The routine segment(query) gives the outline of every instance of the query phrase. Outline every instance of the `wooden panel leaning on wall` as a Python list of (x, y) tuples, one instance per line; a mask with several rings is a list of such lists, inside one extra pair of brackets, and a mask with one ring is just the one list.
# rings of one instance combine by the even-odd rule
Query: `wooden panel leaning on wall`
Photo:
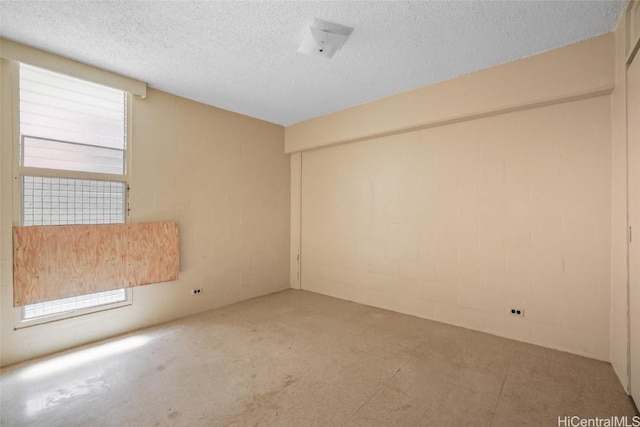
[(177, 280), (179, 271), (179, 230), (177, 222), (156, 222), (150, 223), (13, 227), (14, 263), (14, 307), (108, 290), (133, 287), (148, 284)]

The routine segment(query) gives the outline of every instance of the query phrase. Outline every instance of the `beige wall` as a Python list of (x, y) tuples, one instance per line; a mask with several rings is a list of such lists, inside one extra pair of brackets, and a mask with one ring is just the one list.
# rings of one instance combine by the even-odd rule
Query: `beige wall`
[(615, 371), (624, 387), (628, 390), (629, 381), (628, 364), (629, 325), (628, 296), (628, 244), (627, 229), (628, 225), (627, 180), (627, 123), (626, 100), (626, 23), (624, 17), (620, 21), (615, 33), (616, 40), (615, 55), (615, 89), (611, 96), (612, 102), (612, 243), (611, 308), (611, 345), (610, 360)]
[[(309, 290), (606, 360), (609, 356), (610, 208), (611, 188), (610, 97), (604, 96), (523, 111), (302, 153), (302, 287)], [(524, 320), (507, 315), (510, 306), (526, 309)]]
[(295, 153), (290, 156), (291, 168), (291, 180), (290, 203), (291, 208), (290, 223), (290, 287), (294, 289), (300, 289), (301, 277), (300, 272), (301, 262), (300, 258), (301, 250), (300, 244), (301, 210), (301, 179), (300, 181), (302, 162), (301, 164), (302, 157), (300, 153)]
[[(282, 127), (207, 106), (155, 90), (149, 90), (147, 99), (133, 98), (130, 189), (131, 221), (175, 220), (179, 222), (181, 235), (181, 269), (179, 281), (134, 288), (132, 306), (14, 331), (12, 302), (10, 226), (12, 222), (11, 171), (10, 110), (10, 94), (2, 90), (1, 193), (2, 200), (1, 247), (2, 366), (41, 355), (286, 288), (289, 284), (289, 158), (284, 153)], [(8, 88), (7, 64), (3, 60), (2, 89)], [(202, 287), (202, 295), (192, 296), (189, 289)]]
[[(292, 197), (301, 197), (302, 288), (610, 361), (611, 353), (612, 197), (611, 94), (615, 80), (615, 36), (609, 34), (563, 48), (295, 125), (285, 130), (286, 149), (291, 152), (302, 150), (301, 175), (292, 175)], [(509, 307), (525, 308), (525, 319), (508, 316)]]
[(289, 153), (390, 134), (487, 116), (493, 114), (611, 92), (614, 84), (614, 34), (606, 34), (588, 40), (436, 84), (306, 121), (287, 127), (285, 131), (285, 150)]

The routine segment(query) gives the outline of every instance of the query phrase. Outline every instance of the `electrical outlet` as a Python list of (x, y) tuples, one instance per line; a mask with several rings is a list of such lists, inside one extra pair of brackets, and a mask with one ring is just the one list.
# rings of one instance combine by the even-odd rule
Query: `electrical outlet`
[(520, 317), (524, 317), (524, 309), (514, 308), (510, 308), (509, 310), (509, 314), (513, 316)]
[(191, 292), (192, 295), (197, 295), (201, 293), (203, 291), (199, 288), (195, 289), (192, 289)]

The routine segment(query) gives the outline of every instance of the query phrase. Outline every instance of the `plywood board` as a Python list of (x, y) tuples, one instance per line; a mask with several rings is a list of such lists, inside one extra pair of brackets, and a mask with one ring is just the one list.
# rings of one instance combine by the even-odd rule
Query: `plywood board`
[(128, 277), (134, 286), (177, 280), (179, 267), (179, 235), (177, 223), (168, 223), (148, 223), (132, 224), (129, 234), (127, 254), (128, 268)]
[(18, 306), (108, 290), (176, 280), (179, 272), (179, 230), (177, 222), (158, 222), (156, 223), (14, 227), (14, 306)]

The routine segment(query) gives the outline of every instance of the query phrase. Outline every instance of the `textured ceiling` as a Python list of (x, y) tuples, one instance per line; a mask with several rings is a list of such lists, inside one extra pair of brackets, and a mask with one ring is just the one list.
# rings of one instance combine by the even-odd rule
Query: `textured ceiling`
[[(301, 2), (251, 1), (90, 1), (42, 2), (0, 0), (0, 36), (147, 82), (151, 87), (284, 126), (555, 48), (611, 31), (624, 6), (624, 1), (435, 1), (399, 2), (329, 1)], [(331, 60), (296, 53), (306, 27), (315, 17), (356, 28), (346, 44)]]

